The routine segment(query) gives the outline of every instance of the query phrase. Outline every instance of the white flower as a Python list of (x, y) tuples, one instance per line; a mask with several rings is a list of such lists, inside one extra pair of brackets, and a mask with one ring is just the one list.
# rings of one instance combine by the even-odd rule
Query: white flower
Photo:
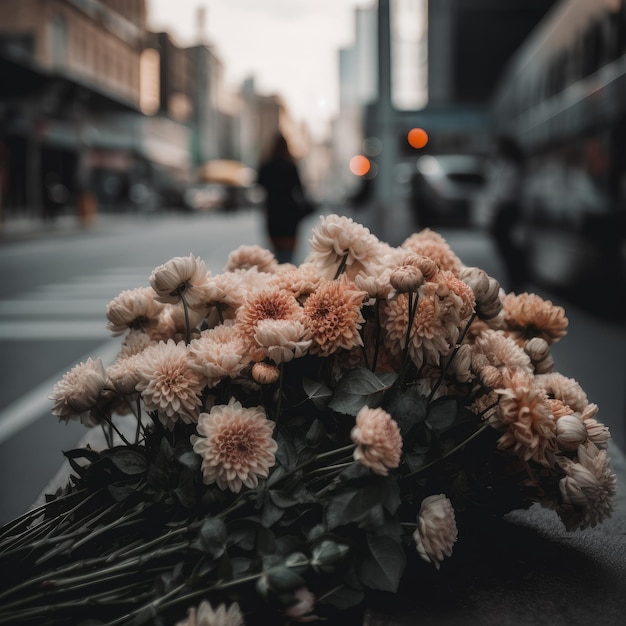
[(423, 500), (417, 520), (418, 526), (413, 535), (417, 550), (423, 560), (434, 564), (438, 570), (445, 556), (451, 557), (453, 546), (457, 539), (458, 534), (456, 524), (454, 510), (450, 501), (445, 495), (440, 494), (427, 497)]

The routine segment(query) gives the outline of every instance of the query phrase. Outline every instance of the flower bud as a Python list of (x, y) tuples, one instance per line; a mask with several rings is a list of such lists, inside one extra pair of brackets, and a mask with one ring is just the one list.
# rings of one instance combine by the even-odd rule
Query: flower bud
[(393, 269), (390, 275), (390, 283), (394, 289), (400, 293), (404, 293), (415, 292), (424, 283), (424, 277), (421, 271), (416, 267), (409, 265), (404, 265)]
[(503, 307), (500, 298), (500, 286), (498, 282), (487, 274), (484, 270), (476, 267), (467, 267), (461, 273), (460, 278), (464, 282), (472, 289), (476, 300), (476, 312), (479, 318), (485, 320), (491, 319), (497, 316)]
[(313, 549), (311, 564), (314, 570), (318, 573), (332, 573), (335, 569), (337, 564), (345, 557), (349, 550), (347, 545), (338, 543), (332, 540), (323, 540), (323, 541)]
[(294, 552), (287, 557), (284, 562), (285, 566), (289, 568), (299, 574), (304, 573), (308, 567), (310, 563), (309, 559), (304, 553), (300, 552)]
[(255, 381), (256, 382), (262, 385), (272, 384), (278, 381), (280, 374), (279, 369), (275, 366), (268, 363), (260, 362), (254, 364), (252, 371), (252, 376)]
[(588, 435), (586, 426), (578, 413), (571, 415), (565, 415), (559, 418), (556, 422), (556, 437), (559, 448), (564, 451), (574, 451), (587, 440)]
[(538, 337), (534, 337), (525, 344), (524, 349), (532, 361), (536, 374), (544, 374), (553, 371), (554, 367), (554, 360), (551, 354), (549, 343), (544, 338)]
[(287, 591), (291, 591), (305, 586), (305, 581), (301, 576), (290, 568), (283, 565), (278, 565), (270, 568), (265, 572), (264, 576), (266, 579), (268, 591), (280, 594)]

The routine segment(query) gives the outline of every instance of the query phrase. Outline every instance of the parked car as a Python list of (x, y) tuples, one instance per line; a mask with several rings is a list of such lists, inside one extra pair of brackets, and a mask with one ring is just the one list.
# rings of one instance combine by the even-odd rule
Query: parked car
[(478, 197), (486, 182), (486, 163), (484, 158), (470, 154), (443, 154), (439, 155), (424, 155), (416, 161), (416, 170), (411, 178), (410, 201), (412, 212), (419, 228), (445, 226), (462, 226), (467, 227), (473, 225), (473, 210)]

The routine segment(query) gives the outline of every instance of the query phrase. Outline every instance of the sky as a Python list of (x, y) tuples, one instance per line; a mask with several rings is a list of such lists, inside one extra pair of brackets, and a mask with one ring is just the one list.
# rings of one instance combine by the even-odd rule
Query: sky
[(155, 31), (168, 30), (178, 45), (185, 46), (198, 43), (197, 11), (200, 6), (205, 8), (205, 32), (206, 43), (212, 44), (223, 63), (227, 87), (238, 88), (244, 79), (254, 76), (256, 91), (264, 95), (281, 94), (293, 119), (307, 122), (315, 136), (322, 137), (326, 132), (329, 120), (337, 114), (339, 105), (338, 66), (338, 50), (354, 43), (354, 8), (376, 6), (376, 0), (147, 0), (149, 28)]

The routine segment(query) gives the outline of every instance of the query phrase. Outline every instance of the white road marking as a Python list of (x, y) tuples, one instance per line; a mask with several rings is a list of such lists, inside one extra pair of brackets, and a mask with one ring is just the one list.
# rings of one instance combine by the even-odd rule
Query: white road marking
[(120, 349), (119, 339), (107, 341), (88, 354), (79, 359), (74, 363), (45, 381), (0, 412), (0, 444), (8, 439), (14, 434), (32, 423), (52, 408), (52, 402), (48, 397), (56, 383), (73, 367), (81, 362), (85, 362), (89, 358), (95, 359), (101, 357), (106, 368), (114, 361)]

